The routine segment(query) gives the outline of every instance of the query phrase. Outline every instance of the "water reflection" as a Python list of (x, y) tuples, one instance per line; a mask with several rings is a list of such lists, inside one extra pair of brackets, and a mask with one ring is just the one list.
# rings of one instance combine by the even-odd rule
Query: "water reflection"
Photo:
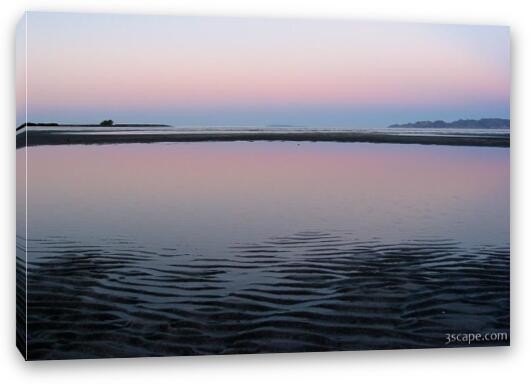
[(508, 243), (509, 203), (509, 150), (504, 148), (485, 148), (339, 143), (174, 143), (173, 144), (34, 147), (29, 150), (28, 177), (30, 181), (28, 208), (30, 237), (61, 235), (102, 238), (112, 235), (132, 235), (147, 243), (186, 241), (190, 246), (211, 243), (216, 250), (219, 244), (229, 245), (242, 239), (260, 241), (265, 237), (310, 230), (353, 230), (361, 237), (381, 236), (386, 239), (416, 239), (420, 236), (443, 236), (473, 243)]
[(117, 357), (150, 355), (275, 352), (392, 348), (444, 347), (444, 334), (449, 332), (509, 330), (509, 149), (405, 145), (316, 143), (175, 143), (159, 144), (33, 147), (28, 150), (28, 326), (29, 358)]

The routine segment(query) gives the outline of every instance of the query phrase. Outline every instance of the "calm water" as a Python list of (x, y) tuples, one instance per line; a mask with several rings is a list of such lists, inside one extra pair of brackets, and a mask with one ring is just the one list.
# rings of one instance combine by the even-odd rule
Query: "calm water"
[[(31, 147), (28, 151), (28, 345), (30, 358), (56, 358), (190, 354), (275, 352), (394, 348), (445, 347), (445, 333), (507, 331), (509, 327), (509, 149), (381, 144), (343, 143), (216, 142), (196, 143), (51, 146)], [(18, 221), (19, 262), (26, 244), (23, 221)], [(18, 188), (17, 204), (23, 209), (24, 188)], [(25, 149), (18, 149), (16, 162), (23, 164)]]

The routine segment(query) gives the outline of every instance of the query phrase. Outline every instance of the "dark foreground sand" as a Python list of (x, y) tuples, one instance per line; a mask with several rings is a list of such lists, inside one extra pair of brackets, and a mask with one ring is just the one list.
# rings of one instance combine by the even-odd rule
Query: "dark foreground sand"
[(260, 131), (252, 132), (196, 132), (142, 133), (134, 133), (114, 134), (79, 132), (50, 131), (31, 131), (17, 133), (17, 148), (27, 146), (46, 145), (82, 144), (152, 143), (159, 142), (189, 142), (212, 141), (309, 141), (390, 143), (471, 146), (510, 147), (510, 135), (474, 136), (442, 136), (402, 135), (382, 133), (313, 131), (283, 132)]
[[(66, 237), (31, 240), (27, 243), (32, 259), (26, 270), (23, 254), (17, 255), (18, 287), (18, 347), (24, 351), (27, 330), (29, 360), (216, 354), (331, 351), (373, 349), (469, 347), (509, 345), (509, 248), (491, 246), (469, 247), (452, 240), (411, 240), (402, 242), (360, 241), (353, 235), (323, 232), (300, 232), (253, 243), (240, 242), (227, 249), (220, 248), (216, 259), (195, 253), (187, 257), (177, 240), (175, 247), (159, 249), (120, 239), (89, 243)], [(505, 334), (500, 340), (469, 343), (447, 343), (446, 333), (490, 333)], [(28, 306), (27, 329), (24, 325), (26, 296)], [(17, 238), (17, 246), (24, 244), (24, 238)]]

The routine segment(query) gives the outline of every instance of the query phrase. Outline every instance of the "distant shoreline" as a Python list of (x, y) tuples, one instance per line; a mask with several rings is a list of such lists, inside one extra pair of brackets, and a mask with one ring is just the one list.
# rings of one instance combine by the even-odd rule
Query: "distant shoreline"
[(99, 127), (103, 128), (126, 127), (171, 127), (171, 125), (161, 124), (146, 124), (142, 123), (138, 124), (131, 123), (117, 124), (108, 125), (96, 124), (70, 124), (48, 123), (37, 123), (27, 122), (29, 123), (24, 123), (17, 127), (16, 132), (26, 127)]
[(354, 142), (440, 145), (463, 146), (504, 147), (510, 147), (510, 135), (488, 136), (437, 136), (415, 135), (401, 135), (390, 133), (315, 131), (286, 132), (276, 131), (262, 132), (258, 131), (246, 132), (198, 132), (138, 133), (116, 134), (55, 131), (29, 131), (25, 134), (21, 133), (17, 134), (17, 148), (25, 147), (27, 141), (28, 146), (48, 145), (97, 144), (146, 143), (176, 142), (235, 141), (283, 141), (306, 142)]
[(444, 120), (426, 121), (418, 121), (414, 123), (396, 124), (389, 125), (388, 128), (458, 128), (462, 129), (466, 128), (487, 129), (510, 129), (510, 119), (494, 118), (483, 118), (479, 119), (461, 119), (450, 122), (442, 121)]

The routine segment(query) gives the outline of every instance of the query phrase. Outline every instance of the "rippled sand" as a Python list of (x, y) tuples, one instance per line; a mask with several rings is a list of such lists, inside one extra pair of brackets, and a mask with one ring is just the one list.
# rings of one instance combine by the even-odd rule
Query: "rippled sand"
[[(389, 244), (378, 240), (360, 241), (353, 234), (337, 233), (303, 232), (254, 244), (235, 244), (217, 259), (180, 252), (179, 247), (154, 250), (125, 239), (112, 239), (92, 245), (61, 237), (29, 240), (28, 285), (28, 359), (50, 359), (215, 354), (445, 347), (445, 334), (453, 332), (509, 332), (509, 249), (505, 247), (482, 247), (468, 248), (454, 241), (437, 239)], [(17, 316), (24, 317), (24, 280), (18, 281)], [(22, 344), (24, 329), (18, 328), (18, 340)], [(23, 268), (23, 261), (20, 252), (16, 268)], [(19, 246), (23, 247), (24, 239), (18, 238)], [(508, 345), (508, 340), (497, 345)]]

